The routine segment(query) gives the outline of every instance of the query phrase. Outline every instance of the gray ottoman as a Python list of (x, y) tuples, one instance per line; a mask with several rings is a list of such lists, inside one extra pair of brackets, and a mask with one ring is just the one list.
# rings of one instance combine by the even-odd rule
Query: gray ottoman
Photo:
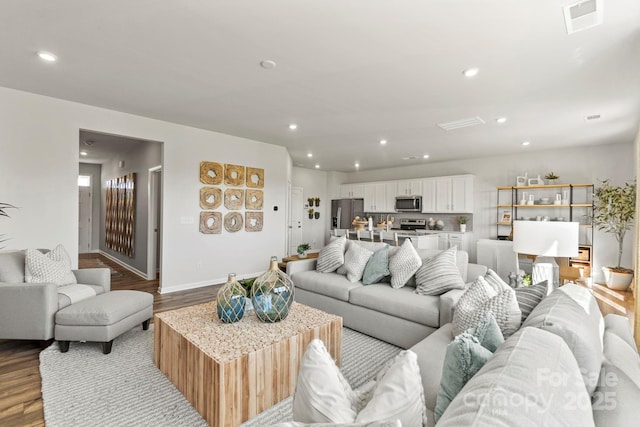
[(114, 339), (138, 324), (142, 323), (144, 331), (148, 329), (150, 320), (153, 315), (153, 297), (150, 293), (128, 290), (117, 290), (95, 296), (89, 299), (81, 301), (66, 307), (56, 313), (54, 334), (62, 353), (68, 351), (70, 341), (85, 341), (102, 342), (103, 354), (109, 354)]

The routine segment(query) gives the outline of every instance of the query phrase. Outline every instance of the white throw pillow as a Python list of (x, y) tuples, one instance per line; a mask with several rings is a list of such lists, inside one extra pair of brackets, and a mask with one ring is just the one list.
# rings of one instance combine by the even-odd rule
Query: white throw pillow
[(415, 275), (416, 279), (416, 293), (423, 295), (440, 295), (450, 290), (457, 289), (465, 289), (465, 284), (456, 264), (456, 253), (457, 249), (455, 246), (434, 256), (423, 260), (422, 266), (418, 270)]
[(344, 262), (344, 249), (346, 242), (346, 237), (343, 236), (336, 239), (321, 249), (319, 253), (316, 267), (317, 271), (325, 273), (333, 272), (341, 266)]
[[(514, 290), (508, 284), (495, 281), (489, 272), (486, 277), (479, 276), (461, 297), (454, 311), (453, 321), (454, 335), (458, 335), (467, 329), (475, 327), (482, 318), (490, 311), (494, 316), (505, 338), (511, 335), (521, 326), (521, 313)], [(487, 281), (488, 276), (491, 283)]]
[(357, 282), (361, 280), (367, 263), (373, 254), (372, 251), (361, 246), (353, 244), (349, 246), (349, 248), (345, 254), (344, 259), (344, 265), (340, 268), (344, 268), (346, 273), (347, 279), (352, 282)]
[(60, 286), (71, 284), (76, 284), (77, 280), (71, 269), (71, 261), (66, 251), (62, 245), (58, 245), (52, 250), (45, 254), (35, 249), (27, 249), (25, 252), (25, 282), (30, 283), (54, 283)]
[(394, 254), (389, 260), (389, 269), (391, 276), (391, 286), (394, 288), (399, 288), (403, 287), (422, 265), (422, 260), (409, 239), (407, 239)]
[(375, 379), (366, 384), (360, 389), (352, 390), (320, 340), (315, 339), (310, 343), (301, 361), (293, 403), (293, 420), (297, 422), (314, 423), (354, 423), (363, 424), (386, 420), (400, 420), (402, 427), (421, 427), (426, 420), (424, 410), (425, 406), (421, 379), (416, 354), (408, 350), (402, 351), (379, 372)]

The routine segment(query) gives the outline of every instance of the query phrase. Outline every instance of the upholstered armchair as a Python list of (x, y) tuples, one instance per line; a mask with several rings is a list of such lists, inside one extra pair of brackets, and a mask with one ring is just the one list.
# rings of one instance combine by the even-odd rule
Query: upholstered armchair
[[(0, 339), (48, 340), (54, 337), (54, 319), (57, 311), (71, 304), (71, 300), (65, 295), (59, 292), (59, 286), (54, 283), (25, 283), (25, 250), (0, 252)], [(96, 268), (92, 269), (72, 270), (78, 283), (90, 286), (98, 294), (110, 292), (110, 271), (106, 268)]]

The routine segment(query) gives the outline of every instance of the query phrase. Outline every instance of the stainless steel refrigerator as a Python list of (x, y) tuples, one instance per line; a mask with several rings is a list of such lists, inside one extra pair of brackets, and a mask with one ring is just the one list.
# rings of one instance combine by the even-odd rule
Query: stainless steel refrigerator
[(331, 216), (332, 220), (331, 225), (331, 229), (347, 229), (352, 228), (352, 222), (355, 216), (362, 216), (364, 213), (364, 203), (363, 199), (338, 199), (336, 200), (332, 200), (331, 207)]

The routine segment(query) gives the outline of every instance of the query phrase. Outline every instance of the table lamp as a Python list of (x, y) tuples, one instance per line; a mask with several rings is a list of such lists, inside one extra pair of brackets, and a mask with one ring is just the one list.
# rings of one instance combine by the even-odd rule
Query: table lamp
[(554, 257), (574, 257), (578, 255), (579, 222), (522, 221), (513, 221), (513, 250), (517, 253), (529, 254), (537, 256), (533, 266), (532, 275), (532, 283), (538, 283), (548, 279), (549, 292), (559, 286), (559, 267)]

